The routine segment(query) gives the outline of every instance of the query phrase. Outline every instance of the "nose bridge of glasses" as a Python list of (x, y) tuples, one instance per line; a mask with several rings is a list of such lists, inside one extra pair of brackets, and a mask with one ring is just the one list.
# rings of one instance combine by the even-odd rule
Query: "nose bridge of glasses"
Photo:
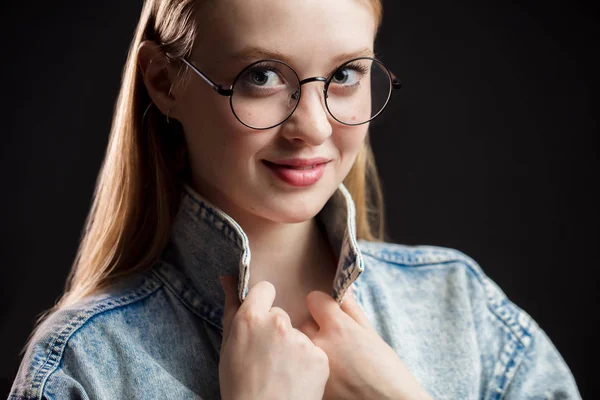
[(298, 100), (300, 95), (301, 86), (307, 83), (314, 82), (324, 82), (326, 85), (327, 79), (326, 77), (318, 76), (314, 76), (316, 77), (312, 77), (304, 79), (300, 81), (299, 82), (298, 90), (294, 92), (291, 96), (294, 100)]
[(315, 77), (311, 77), (300, 81), (299, 84), (301, 86), (306, 83), (314, 82), (315, 81), (324, 82), (328, 81), (326, 77), (321, 77), (317, 76)]
[[(328, 109), (324, 101), (327, 97), (326, 90), (327, 86), (328, 78), (320, 76), (317, 76), (299, 80), (298, 89), (291, 95), (291, 99), (293, 99), (299, 105), (301, 94), (301, 86), (306, 83), (315, 82), (323, 82), (325, 85), (322, 90), (323, 94), (323, 97), (317, 96), (319, 98), (318, 102), (322, 108), (323, 115), (327, 115)], [(314, 114), (312, 118), (317, 118), (315, 113), (314, 102), (311, 107), (308, 103), (304, 106), (312, 110), (308, 112), (308, 109), (303, 112), (307, 113)], [(313, 95), (308, 97), (314, 97)], [(295, 112), (298, 109), (294, 109)], [(308, 102), (311, 103), (311, 100)], [(320, 116), (318, 119), (320, 120)]]

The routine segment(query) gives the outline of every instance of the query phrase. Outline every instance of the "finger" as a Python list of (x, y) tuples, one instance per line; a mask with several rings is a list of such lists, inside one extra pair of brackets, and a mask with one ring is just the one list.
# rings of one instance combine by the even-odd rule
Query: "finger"
[(259, 313), (265, 314), (271, 310), (276, 294), (275, 286), (270, 282), (266, 281), (260, 281), (253, 286), (249, 291), (247, 296), (240, 307), (240, 311), (246, 312), (247, 310), (252, 309)]
[(319, 327), (318, 325), (314, 320), (310, 319), (310, 320), (306, 322), (301, 326), (300, 326), (298, 330), (305, 334), (311, 341), (314, 341), (314, 339), (319, 331)]
[(226, 342), (230, 332), (232, 319), (240, 307), (240, 303), (237, 294), (235, 279), (232, 275), (224, 275), (222, 281), (222, 287), (225, 294), (225, 299), (223, 317), (223, 336), (221, 348), (222, 348)]
[(313, 291), (308, 294), (306, 300), (307, 308), (318, 325), (319, 327), (323, 328), (334, 319), (335, 316), (339, 316), (346, 317), (345, 313), (340, 313), (340, 307), (332, 296), (322, 291)]
[(291, 322), (291, 318), (287, 312), (281, 308), (279, 307), (272, 307), (269, 312), (275, 314), (279, 314), (285, 317), (290, 327), (292, 326)]
[(373, 329), (373, 328), (370, 322), (355, 298), (353, 292), (350, 288), (346, 293), (342, 301), (341, 305), (341, 309), (353, 319), (360, 325), (366, 328)]

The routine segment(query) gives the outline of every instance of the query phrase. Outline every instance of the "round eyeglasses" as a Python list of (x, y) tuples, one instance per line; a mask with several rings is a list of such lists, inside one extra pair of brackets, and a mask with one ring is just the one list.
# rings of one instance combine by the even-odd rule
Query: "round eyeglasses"
[(300, 80), (294, 69), (283, 61), (272, 59), (267, 59), (253, 62), (238, 73), (229, 89), (215, 83), (184, 57), (182, 61), (187, 65), (219, 94), (230, 98), (230, 106), (235, 117), (245, 126), (259, 130), (270, 129), (283, 123), (291, 116), (299, 104), (301, 96), (301, 86), (310, 82), (324, 82), (323, 91), (326, 109), (335, 120), (343, 124), (352, 126), (367, 123), (379, 115), (390, 101), (392, 90), (401, 88), (401, 83), (381, 61), (369, 57), (359, 57), (348, 61), (340, 66), (328, 77), (313, 77)]

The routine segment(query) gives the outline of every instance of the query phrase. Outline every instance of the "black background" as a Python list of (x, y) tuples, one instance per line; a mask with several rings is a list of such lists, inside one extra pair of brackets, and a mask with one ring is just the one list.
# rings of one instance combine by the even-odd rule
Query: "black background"
[[(389, 240), (409, 244), (427, 244), (454, 247), (472, 256), (513, 301), (530, 314), (547, 333), (572, 370), (584, 399), (599, 389), (596, 363), (591, 362), (598, 357), (598, 236), (598, 97), (600, 64), (597, 60), (599, 21), (597, 8), (582, 2), (574, 2), (446, 1), (403, 2), (387, 0), (384, 4), (384, 20), (376, 48), (380, 58), (405, 82), (402, 90), (394, 94), (391, 105), (372, 126), (372, 142), (384, 184)], [(24, 2), (19, 5), (2, 5), (0, 16), (2, 44), (2, 164), (2, 272), (0, 337), (4, 348), (0, 370), (1, 388), (7, 394), (20, 361), (19, 354), (37, 314), (50, 307), (60, 294), (75, 253), (106, 146), (114, 104), (126, 55), (141, 9), (141, 1), (106, 0), (101, 2)]]

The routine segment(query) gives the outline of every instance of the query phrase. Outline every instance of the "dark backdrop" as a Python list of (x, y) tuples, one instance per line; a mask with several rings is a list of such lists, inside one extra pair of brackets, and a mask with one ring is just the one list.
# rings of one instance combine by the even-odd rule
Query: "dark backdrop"
[[(472, 256), (492, 279), (546, 331), (574, 373), (584, 399), (600, 388), (592, 358), (598, 356), (598, 264), (596, 249), (598, 242), (598, 114), (598, 11), (582, 2), (545, 2), (514, 4), (510, 1), (437, 1), (404, 2), (388, 0), (377, 48), (380, 56), (405, 83), (381, 118), (373, 124), (372, 141), (384, 184), (390, 240), (410, 244), (428, 244), (454, 247)], [(2, 272), (0, 337), (5, 347), (0, 377), (7, 394), (20, 360), (18, 354), (38, 313), (50, 307), (60, 294), (89, 208), (95, 180), (105, 151), (113, 108), (127, 51), (140, 12), (141, 1), (106, 0), (102, 2), (25, 2), (18, 6), (2, 5), (0, 16), (2, 40), (2, 178)]]

